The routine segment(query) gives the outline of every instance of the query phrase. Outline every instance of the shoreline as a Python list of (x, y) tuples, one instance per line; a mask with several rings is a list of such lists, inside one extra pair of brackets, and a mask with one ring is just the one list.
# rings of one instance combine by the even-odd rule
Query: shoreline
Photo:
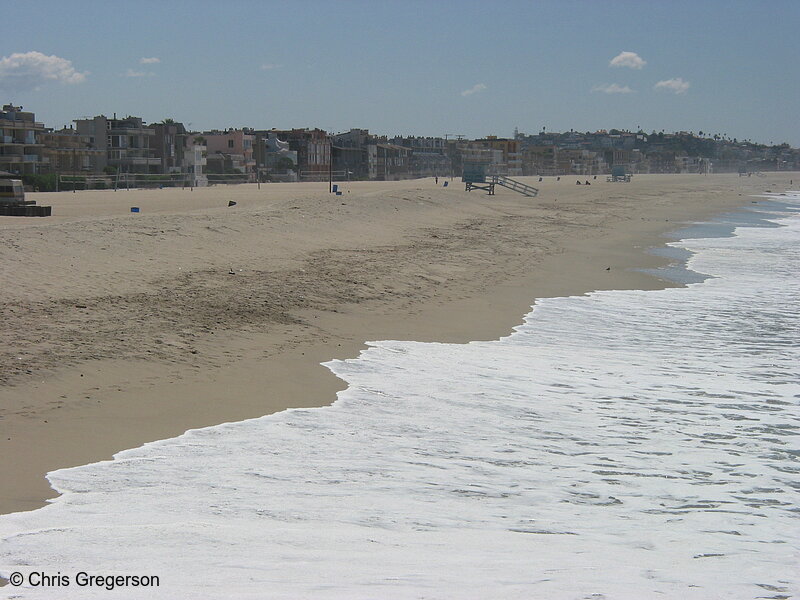
[[(329, 195), (281, 186), (269, 214), (284, 218), (275, 227), (278, 252), (265, 258), (253, 249), (248, 256), (277, 264), (251, 275), (245, 265), (235, 278), (220, 272), (219, 256), (203, 255), (192, 271), (207, 278), (196, 285), (189, 274), (172, 275), (172, 284), (163, 290), (164, 266), (157, 256), (138, 265), (118, 264), (122, 276), (108, 283), (100, 258), (85, 272), (65, 277), (56, 293), (45, 297), (32, 274), (14, 275), (21, 284), (17, 298), (2, 298), (6, 307), (45, 306), (43, 315), (52, 321), (45, 329), (70, 343), (76, 326), (111, 327), (112, 336), (126, 337), (111, 325), (122, 316), (138, 315), (133, 341), (147, 345), (137, 353), (119, 341), (117, 360), (71, 356), (73, 364), (55, 369), (46, 362), (56, 351), (36, 353), (54, 339), (43, 335), (24, 347), (27, 356), (40, 357), (41, 367), (14, 374), (0, 388), (0, 480), (11, 483), (0, 496), (0, 514), (38, 508), (55, 495), (43, 475), (55, 469), (109, 459), (115, 452), (180, 434), (189, 429), (260, 416), (288, 408), (329, 405), (345, 384), (318, 363), (357, 356), (367, 340), (406, 339), (462, 343), (507, 335), (538, 298), (575, 295), (601, 289), (655, 289), (680, 286), (632, 269), (657, 267), (675, 261), (645, 252), (670, 241), (664, 235), (680, 226), (751, 203), (749, 196), (797, 175), (786, 172), (755, 181), (741, 180), (734, 174), (638, 176), (629, 184), (600, 184), (588, 190), (546, 182), (538, 199), (502, 193), (492, 197), (434, 186), (431, 180), (354, 184), (341, 206), (359, 204), (359, 214), (332, 216)], [(94, 215), (78, 204), (104, 197), (91, 192), (75, 198), (38, 197), (74, 207), (74, 214), (40, 225), (0, 220), (0, 232), (14, 231), (14, 243), (24, 250), (46, 230), (73, 237), (96, 255), (109, 235), (126, 243), (139, 237), (144, 223), (113, 213), (114, 206), (103, 205), (108, 214)], [(246, 229), (264, 207), (264, 198), (255, 198), (244, 216), (201, 205), (188, 210), (177, 199), (175, 206), (157, 206), (174, 231), (164, 237), (168, 244), (194, 238), (182, 229), (188, 219), (212, 217), (209, 227), (228, 228), (243, 245), (260, 232)], [(156, 297), (167, 294), (166, 303), (185, 303), (205, 292), (202, 305), (241, 306), (244, 293), (271, 302), (267, 313), (229, 314), (213, 325), (214, 313), (201, 331), (185, 332), (181, 314), (164, 323)], [(92, 281), (102, 293), (77, 302), (75, 292)], [(100, 306), (91, 323), (81, 316), (93, 300)], [(114, 345), (94, 331), (86, 343)], [(131, 288), (131, 279), (146, 289), (143, 300)], [(46, 247), (33, 264), (43, 264), (53, 251)], [(24, 336), (25, 319), (8, 336)], [(132, 191), (140, 199), (167, 194)], [(72, 329), (60, 327), (64, 317), (73, 319)], [(211, 190), (246, 195), (251, 190)], [(107, 304), (99, 301), (109, 292), (117, 292)], [(294, 210), (305, 212), (304, 218), (288, 218)], [(342, 231), (328, 231), (331, 222), (342, 225)], [(154, 305), (148, 313), (141, 314), (142, 306)], [(14, 249), (10, 257), (25, 258)], [(305, 294), (289, 298), (298, 288)], [(297, 249), (307, 243), (311, 252)]]

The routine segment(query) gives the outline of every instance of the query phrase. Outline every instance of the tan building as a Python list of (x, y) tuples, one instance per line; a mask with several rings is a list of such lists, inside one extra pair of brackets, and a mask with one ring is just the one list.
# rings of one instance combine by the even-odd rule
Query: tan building
[(229, 129), (225, 131), (209, 131), (202, 134), (207, 148), (208, 156), (208, 172), (227, 173), (239, 173), (254, 177), (256, 164), (253, 152), (253, 144), (255, 137), (249, 130), (237, 129)]
[(57, 131), (49, 130), (39, 135), (43, 145), (42, 154), (45, 164), (42, 170), (58, 174), (75, 175), (82, 175), (97, 172), (98, 159), (103, 152), (91, 146), (88, 136), (78, 134), (72, 127)]
[(370, 179), (389, 181), (409, 178), (411, 150), (405, 147), (389, 143), (386, 139), (379, 139), (378, 143), (367, 145), (367, 156)]
[(93, 118), (75, 120), (77, 132), (88, 137), (92, 147), (100, 150), (97, 167), (98, 171), (102, 171), (109, 167), (120, 173), (160, 173), (161, 162), (151, 147), (151, 139), (155, 133), (153, 129), (145, 127), (141, 118), (129, 116), (123, 119), (109, 118), (101, 115)]
[(502, 152), (502, 157), (498, 166), (501, 171), (510, 176), (518, 176), (523, 174), (523, 164), (522, 155), (520, 151), (520, 144), (518, 140), (503, 138), (499, 138), (496, 136), (488, 136), (484, 139), (473, 140), (470, 145), (492, 150), (498, 150)]
[(7, 103), (0, 112), (0, 171), (4, 171), (18, 175), (30, 175), (42, 172), (47, 163), (42, 154), (42, 144), (40, 137), (45, 130), (44, 124), (35, 121), (35, 113), (22, 111), (23, 106), (14, 106)]
[(524, 149), (522, 153), (523, 163), (523, 175), (553, 175), (557, 173), (556, 153), (558, 149), (553, 145), (547, 145), (543, 146), (529, 146)]

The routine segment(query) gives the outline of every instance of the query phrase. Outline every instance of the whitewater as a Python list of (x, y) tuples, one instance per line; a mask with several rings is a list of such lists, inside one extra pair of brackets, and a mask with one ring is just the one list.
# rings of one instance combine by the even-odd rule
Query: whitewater
[[(325, 364), (349, 384), (331, 407), (291, 410), (252, 420), (206, 428), (116, 454), (114, 460), (53, 472), (48, 477), (61, 496), (43, 509), (0, 517), (0, 576), (22, 575), (24, 585), (0, 588), (5, 598), (222, 598), (367, 598), (735, 599), (800, 597), (800, 382), (798, 378), (800, 326), (800, 191), (758, 200), (747, 213), (699, 226), (669, 247), (688, 254), (693, 284), (654, 291), (611, 291), (540, 300), (512, 334), (497, 341), (456, 344), (374, 341), (358, 358)], [(159, 577), (158, 587), (116, 589), (76, 585), (78, 572)], [(68, 576), (69, 585), (30, 585), (34, 573)]]

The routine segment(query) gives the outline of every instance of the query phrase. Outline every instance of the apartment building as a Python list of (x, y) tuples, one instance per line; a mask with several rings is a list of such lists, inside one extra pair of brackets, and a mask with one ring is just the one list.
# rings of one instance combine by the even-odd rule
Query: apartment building
[(84, 175), (98, 171), (97, 165), (102, 151), (93, 147), (90, 143), (89, 137), (78, 133), (74, 128), (70, 127), (57, 131), (49, 129), (40, 134), (39, 138), (43, 144), (42, 155), (44, 162), (42, 171), (68, 175)]
[(371, 139), (368, 129), (363, 129), (354, 128), (347, 132), (331, 135), (331, 147), (333, 166), (333, 170), (339, 173), (344, 173), (347, 179), (370, 179), (370, 171), (367, 146)]
[(448, 154), (448, 141), (440, 137), (431, 137), (415, 136), (401, 137), (392, 138), (391, 143), (408, 148), (412, 151), (410, 158), (409, 174), (414, 177), (449, 176), (453, 174), (452, 160)]
[(553, 175), (557, 173), (557, 163), (556, 159), (557, 147), (554, 145), (527, 145), (522, 152), (523, 160), (523, 175)]
[(520, 142), (515, 139), (498, 138), (497, 136), (487, 136), (487, 138), (470, 141), (461, 146), (462, 160), (484, 162), (491, 165), (490, 171), (512, 176), (518, 176), (523, 174), (523, 158), (520, 149)]
[(522, 175), (522, 155), (520, 151), (520, 142), (515, 139), (499, 138), (496, 136), (487, 136), (487, 138), (480, 140), (475, 140), (476, 143), (493, 150), (498, 150), (502, 151), (502, 158), (501, 162), (504, 166), (507, 175), (514, 176)]
[(375, 143), (367, 145), (368, 166), (370, 178), (385, 181), (407, 179), (410, 175), (410, 158), (413, 152), (408, 148), (390, 143), (384, 138), (378, 138)]
[(123, 119), (109, 118), (103, 115), (95, 117), (75, 120), (77, 132), (88, 137), (91, 145), (101, 151), (98, 161), (98, 172), (110, 169), (122, 173), (159, 173), (161, 168), (161, 159), (155, 156), (155, 151), (151, 146), (151, 140), (155, 134), (154, 130), (145, 126), (141, 118), (128, 116)]
[(297, 152), (291, 150), (288, 142), (279, 140), (275, 131), (262, 130), (253, 132), (254, 138), (254, 155), (257, 171), (261, 180), (280, 181), (286, 182), (297, 181), (297, 171), (298, 159)]
[(47, 162), (42, 154), (43, 145), (40, 139), (41, 134), (45, 131), (44, 123), (35, 122), (35, 115), (31, 112), (23, 112), (23, 107), (6, 104), (0, 112), (0, 171), (4, 171), (18, 175), (29, 175), (36, 174), (42, 171)]
[(504, 162), (504, 157), (502, 149), (491, 148), (479, 140), (471, 141), (463, 140), (456, 143), (456, 152), (458, 156), (457, 163), (462, 165), (462, 169), (464, 163), (482, 163), (487, 165), (486, 173), (496, 174), (501, 173), (505, 174), (506, 166)]
[(255, 177), (256, 163), (254, 158), (253, 145), (256, 136), (249, 130), (239, 129), (229, 129), (224, 131), (213, 130), (202, 133), (208, 151), (208, 171), (218, 173), (238, 173)]
[(150, 145), (154, 156), (160, 160), (160, 172), (165, 174), (182, 172), (183, 158), (183, 152), (186, 146), (187, 133), (182, 123), (175, 122), (170, 119), (166, 119), (160, 123), (151, 124), (148, 128), (153, 129), (154, 133), (150, 141)]
[(275, 130), (278, 139), (289, 143), (290, 150), (297, 152), (299, 173), (301, 178), (313, 180), (324, 180), (328, 178), (328, 174), (331, 168), (331, 139), (327, 132), (316, 128), (309, 129)]

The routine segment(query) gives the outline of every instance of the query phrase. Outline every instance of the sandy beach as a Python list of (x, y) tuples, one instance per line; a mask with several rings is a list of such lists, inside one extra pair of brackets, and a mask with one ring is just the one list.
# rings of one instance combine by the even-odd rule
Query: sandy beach
[(458, 342), (497, 338), (509, 333), (536, 298), (577, 294), (596, 289), (649, 289), (673, 285), (633, 269), (663, 265), (669, 262), (645, 251), (666, 241), (665, 234), (681, 225), (756, 201), (750, 194), (786, 190), (797, 173), (776, 173), (746, 178), (735, 175), (636, 175), (630, 183), (608, 183), (602, 175), (589, 186), (575, 186), (576, 176), (521, 179), (541, 189), (538, 198), (528, 198), (500, 188), (495, 196), (466, 191), (457, 179), (445, 188), (431, 180), (341, 183), (342, 196), (328, 195), (328, 183), (215, 186), (211, 188), (69, 192), (28, 195), (40, 204), (54, 207), (50, 219), (0, 217), (0, 340), (0, 514), (37, 508), (54, 495), (44, 475), (51, 470), (109, 459), (115, 452), (200, 427), (259, 416), (289, 408), (330, 404), (344, 384), (318, 363), (331, 359), (355, 357), (367, 340), (388, 339)]

